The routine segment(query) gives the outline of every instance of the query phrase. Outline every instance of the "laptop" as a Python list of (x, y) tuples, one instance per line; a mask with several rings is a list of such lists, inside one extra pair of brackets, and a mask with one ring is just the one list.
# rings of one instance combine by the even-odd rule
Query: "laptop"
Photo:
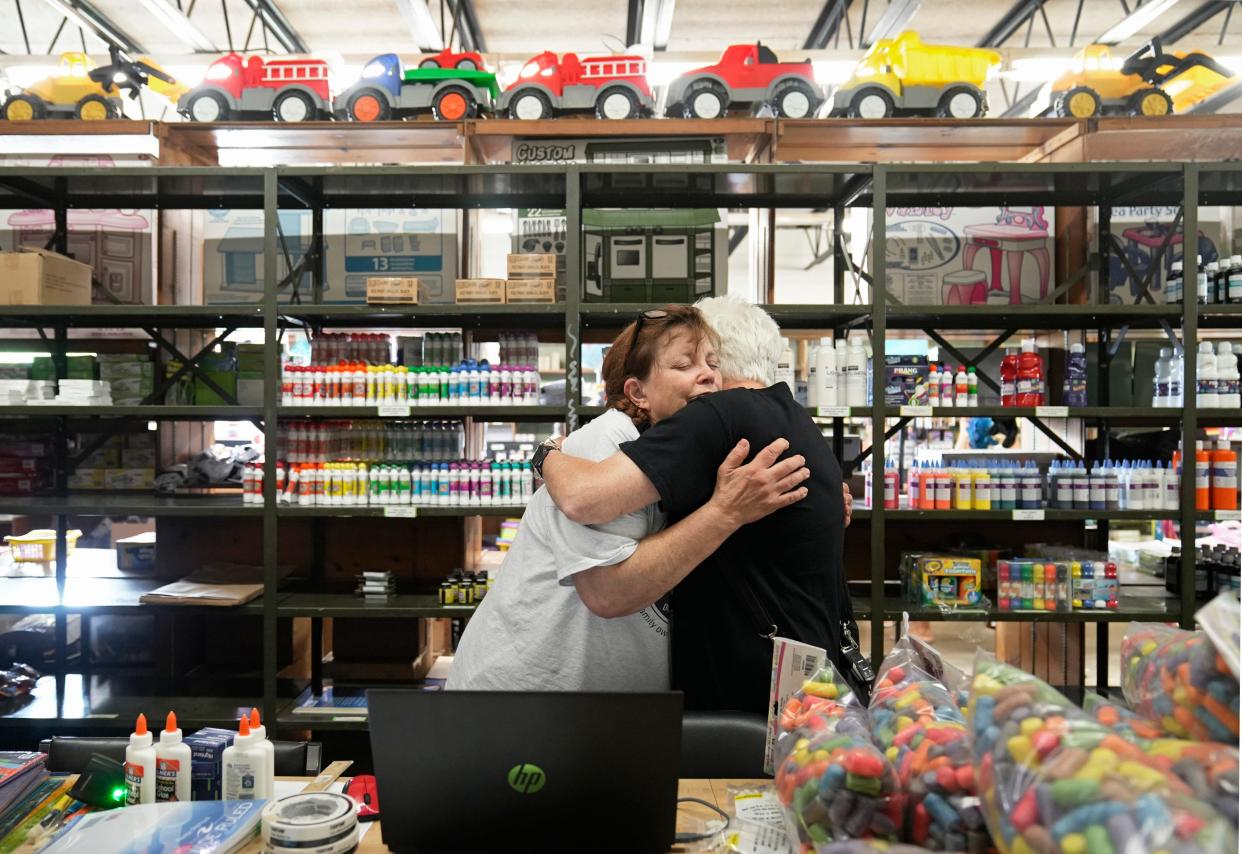
[(674, 842), (683, 702), (680, 692), (654, 693), (485, 692), (481, 691), (424, 692), (415, 690), (373, 689), (368, 692), (369, 729), (385, 845), (397, 853), (591, 850), (596, 851), (667, 852)]

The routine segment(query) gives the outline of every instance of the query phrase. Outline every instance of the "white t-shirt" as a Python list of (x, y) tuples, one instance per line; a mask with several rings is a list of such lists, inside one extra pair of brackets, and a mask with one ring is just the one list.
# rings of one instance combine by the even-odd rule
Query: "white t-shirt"
[[(595, 616), (581, 600), (572, 581), (573, 574), (598, 566), (611, 566), (626, 560), (636, 549), (639, 540), (664, 528), (665, 517), (655, 504), (602, 525), (584, 526), (570, 521), (555, 505), (545, 487), (534, 493), (491, 590), (470, 620), (459, 643), (446, 685), (447, 689), (486, 690), (662, 691), (669, 688), (669, 628), (667, 608), (660, 602), (630, 616), (610, 620)], [(621, 443), (639, 438), (630, 417), (612, 409), (566, 438), (564, 452), (599, 462), (615, 453)]]

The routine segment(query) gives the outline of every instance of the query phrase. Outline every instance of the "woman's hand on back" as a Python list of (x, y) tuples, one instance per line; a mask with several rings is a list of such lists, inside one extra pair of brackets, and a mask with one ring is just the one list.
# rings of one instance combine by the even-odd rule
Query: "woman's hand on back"
[(753, 522), (805, 498), (808, 489), (801, 485), (810, 475), (803, 456), (795, 455), (780, 461), (779, 456), (788, 449), (789, 443), (783, 439), (778, 439), (759, 452), (750, 463), (743, 464), (749, 451), (749, 442), (743, 438), (729, 453), (718, 469), (715, 489), (709, 502), (736, 527)]

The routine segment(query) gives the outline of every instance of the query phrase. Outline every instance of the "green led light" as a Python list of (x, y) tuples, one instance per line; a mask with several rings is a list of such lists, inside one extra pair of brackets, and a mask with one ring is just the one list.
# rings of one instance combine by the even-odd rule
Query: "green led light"
[(119, 802), (124, 800), (126, 795), (126, 789), (123, 787), (118, 787), (113, 790), (111, 794), (113, 800)]

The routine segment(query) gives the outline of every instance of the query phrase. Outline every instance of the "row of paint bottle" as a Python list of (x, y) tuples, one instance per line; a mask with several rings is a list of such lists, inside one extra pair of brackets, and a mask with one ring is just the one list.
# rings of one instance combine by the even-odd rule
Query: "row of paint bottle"
[(334, 461), (367, 462), (449, 462), (461, 459), (465, 452), (465, 432), (461, 421), (349, 419), (308, 422), (285, 422), (279, 426), (277, 438), (277, 458), (290, 463), (318, 463)]
[(854, 338), (848, 342), (825, 337), (810, 352), (808, 359), (807, 404), (814, 407), (849, 406), (865, 406), (869, 404), (871, 389), (870, 373), (871, 369), (871, 356), (862, 339)]
[[(126, 805), (149, 804), (160, 802), (190, 802), (192, 791), (192, 750), (185, 742), (174, 712), (170, 711), (158, 742), (154, 742), (144, 714), (139, 714), (125, 751), (124, 774)], [(247, 715), (242, 715), (232, 745), (224, 749), (221, 756), (222, 800), (254, 800), (271, 798), (274, 792), (275, 750), (267, 735), (256, 708)]]
[(1092, 463), (1060, 461), (1053, 461), (1048, 468), (1048, 506), (1055, 509), (1094, 510), (1176, 510), (1179, 506), (1178, 473), (1170, 464), (1151, 461), (1105, 461)]
[[(1194, 465), (1195, 479), (1195, 509), (1204, 511), (1213, 510), (1234, 511), (1239, 509), (1239, 462), (1237, 453), (1232, 449), (1230, 442), (1221, 440), (1212, 447), (1210, 442), (1196, 441)], [(1174, 452), (1174, 466), (1179, 468), (1182, 455), (1180, 451)]]
[[(533, 471), (528, 461), (463, 461), (414, 465), (368, 465), (364, 463), (338, 462), (285, 465), (278, 464), (276, 490), (279, 504), (306, 507), (321, 506), (521, 506), (529, 501), (535, 487)], [(243, 494), (245, 503), (262, 504), (264, 475), (261, 464), (247, 466)]]
[(1046, 375), (1043, 358), (1037, 351), (1035, 339), (1027, 338), (1022, 341), (1019, 349), (1013, 345), (1006, 345), (1000, 368), (1001, 380), (1001, 406), (1041, 406), (1047, 404)]
[(1050, 562), (1036, 559), (1019, 558), (997, 561), (998, 607), (1001, 611), (1025, 610), (1067, 612), (1074, 610), (1115, 609), (1119, 607), (1120, 586), (1116, 566), (1113, 562), (1094, 561)]
[[(993, 510), (1040, 509), (1044, 507), (1043, 480), (1038, 467), (1032, 461), (1022, 464), (1007, 460), (958, 461), (950, 465), (923, 463), (911, 467), (907, 487), (909, 509), (924, 510)], [(897, 502), (888, 495), (888, 470), (886, 466), (885, 509), (893, 509)]]
[(488, 360), (476, 361), (471, 359), (450, 366), (430, 367), (409, 367), (402, 365), (371, 365), (361, 362), (344, 362), (334, 365), (300, 366), (287, 364), (282, 368), (281, 404), (287, 406), (372, 406), (407, 404), (411, 406), (474, 405), (538, 405), (542, 380), (535, 365), (489, 364)]
[(942, 368), (933, 362), (929, 367), (928, 386), (928, 405), (940, 407), (975, 407), (979, 406), (978, 393), (978, 379), (975, 367), (958, 366), (956, 373), (951, 365), (945, 364)]
[[(1196, 256), (1197, 276), (1194, 292), (1195, 302), (1201, 305), (1212, 304), (1242, 304), (1242, 255), (1234, 255), (1229, 258), (1202, 264), (1202, 256)], [(1169, 304), (1181, 304), (1187, 296), (1184, 281), (1184, 264), (1181, 260), (1172, 262), (1170, 274), (1165, 284), (1165, 301)]]
[(1196, 356), (1196, 388), (1195, 403), (1197, 408), (1242, 408), (1242, 385), (1240, 385), (1239, 360), (1232, 343), (1225, 341), (1218, 342), (1216, 346), (1206, 341), (1200, 342)]

